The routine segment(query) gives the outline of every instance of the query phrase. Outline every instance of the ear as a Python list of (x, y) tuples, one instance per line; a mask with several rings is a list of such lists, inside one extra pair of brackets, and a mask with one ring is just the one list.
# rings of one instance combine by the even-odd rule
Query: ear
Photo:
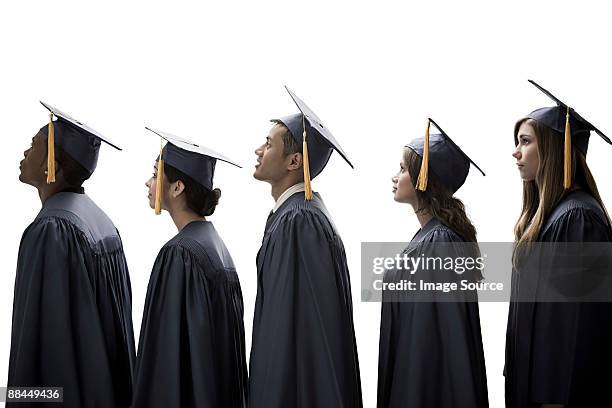
[(302, 153), (297, 152), (299, 153), (293, 153), (287, 156), (287, 162), (288, 160), (287, 168), (289, 171), (298, 170), (302, 168), (303, 158)]
[(185, 186), (181, 180), (180, 179), (175, 182), (171, 183), (170, 188), (170, 193), (173, 198), (177, 198), (179, 196), (184, 192), (185, 188)]

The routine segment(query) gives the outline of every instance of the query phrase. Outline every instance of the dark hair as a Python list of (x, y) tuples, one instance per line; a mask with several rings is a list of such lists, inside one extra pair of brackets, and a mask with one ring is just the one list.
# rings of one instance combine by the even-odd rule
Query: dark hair
[[(452, 193), (439, 179), (433, 172), (429, 171), (427, 187), (425, 191), (416, 190), (419, 206), (417, 212), (422, 211), (426, 212), (439, 220), (458, 234), (466, 241), (471, 242), (476, 242), (476, 232), (475, 228), (466, 214), (465, 207), (461, 200), (454, 197)], [(408, 169), (411, 178), (415, 186), (420, 170), (422, 159), (419, 155), (409, 148), (405, 148), (404, 161)]]
[(181, 180), (185, 186), (186, 202), (187, 206), (198, 215), (203, 216), (208, 216), (213, 214), (219, 201), (221, 194), (221, 190), (217, 188), (209, 190), (189, 176), (172, 166), (164, 163), (164, 174), (166, 179), (171, 183)]
[(283, 154), (285, 157), (291, 154), (296, 153), (302, 153), (302, 145), (296, 141), (289, 129), (284, 125), (284, 123), (279, 120), (273, 120), (272, 122), (278, 125), (284, 129), (284, 133), (282, 134), (282, 138), (284, 146), (283, 150)]
[(90, 172), (67, 153), (57, 144), (55, 146), (55, 158), (63, 174), (64, 179), (70, 187), (81, 187), (84, 181), (86, 181), (91, 176)]

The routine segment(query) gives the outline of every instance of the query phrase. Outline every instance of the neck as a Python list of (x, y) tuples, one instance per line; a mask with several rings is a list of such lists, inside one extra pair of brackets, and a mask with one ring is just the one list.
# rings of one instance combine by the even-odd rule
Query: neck
[(292, 176), (291, 178), (287, 178), (279, 181), (279, 182), (271, 184), (272, 188), (271, 189), (271, 194), (276, 202), (278, 199), (282, 193), (292, 186), (300, 182), (300, 180), (296, 180)]
[(205, 221), (205, 217), (200, 216), (192, 211), (186, 210), (174, 210), (169, 212), (171, 217), (175, 225), (180, 232), (185, 226), (194, 221)]
[(421, 227), (425, 226), (433, 217), (429, 214), (417, 214), (417, 217)]
[(66, 188), (66, 186), (59, 182), (54, 182), (56, 183), (46, 184), (46, 183), (41, 186), (37, 188), (40, 200), (41, 200), (41, 205), (45, 203), (47, 199)]
[(429, 213), (424, 211), (418, 211), (414, 210), (415, 214), (422, 228), (424, 226), (434, 217)]

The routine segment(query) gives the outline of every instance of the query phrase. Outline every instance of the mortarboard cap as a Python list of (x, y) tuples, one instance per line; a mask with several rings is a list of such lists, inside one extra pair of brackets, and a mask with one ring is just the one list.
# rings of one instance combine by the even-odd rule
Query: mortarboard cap
[[(41, 128), (41, 132), (47, 135), (48, 139), (48, 160), (47, 183), (55, 182), (55, 153), (54, 146), (56, 142), (63, 150), (86, 169), (91, 175), (96, 168), (101, 140), (118, 150), (122, 149), (95, 130), (56, 108), (41, 101), (40, 103), (50, 111), (50, 120), (48, 126)], [(57, 119), (54, 123), (53, 119), (54, 115)]]
[(158, 159), (158, 177), (156, 197), (156, 214), (161, 213), (161, 187), (163, 183), (163, 164), (166, 163), (174, 167), (192, 178), (208, 190), (213, 190), (213, 178), (217, 159), (241, 168), (241, 166), (220, 153), (191, 141), (179, 137), (169, 133), (146, 127), (145, 128), (168, 142), (160, 151), (160, 156)]
[(322, 122), (314, 112), (298, 97), (285, 85), (285, 88), (300, 111), (299, 113), (273, 120), (273, 122), (280, 122), (288, 128), (293, 138), (299, 143), (303, 143), (304, 182), (305, 182), (306, 197), (309, 201), (312, 197), (312, 191), (310, 185), (310, 180), (317, 176), (323, 169), (326, 165), (333, 151), (336, 150), (349, 165), (354, 168), (347, 156), (328, 128)]
[[(557, 106), (540, 108), (530, 113), (526, 117), (537, 121), (545, 126), (550, 128), (564, 135), (565, 139), (564, 158), (564, 186), (567, 190), (571, 185), (571, 147), (572, 143), (575, 145), (576, 149), (586, 156), (589, 142), (590, 132), (594, 131), (608, 143), (612, 145), (612, 141), (602, 132), (581, 116), (577, 112), (534, 81), (529, 79), (528, 81), (555, 102)], [(516, 133), (515, 135), (515, 144), (518, 144)]]
[[(429, 168), (446, 187), (454, 194), (464, 183), (469, 172), (470, 164), (474, 165), (484, 176), (485, 174), (475, 162), (461, 150), (445, 132), (430, 118), (428, 118), (427, 128), (425, 137), (416, 139), (407, 144), (405, 147), (409, 148), (422, 158), (422, 162), (416, 186), (419, 191), (425, 191), (427, 187), (428, 174)], [(430, 134), (430, 126), (433, 124), (440, 133)]]

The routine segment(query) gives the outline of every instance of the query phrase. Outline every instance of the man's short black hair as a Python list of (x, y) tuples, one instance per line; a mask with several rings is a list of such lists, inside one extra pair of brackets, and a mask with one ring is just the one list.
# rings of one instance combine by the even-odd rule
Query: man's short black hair
[(291, 154), (296, 153), (302, 153), (302, 144), (297, 142), (293, 136), (290, 131), (281, 121), (277, 120), (273, 120), (272, 122), (280, 126), (284, 129), (284, 133), (282, 134), (282, 138), (284, 146), (283, 150), (283, 154), (285, 157)]

